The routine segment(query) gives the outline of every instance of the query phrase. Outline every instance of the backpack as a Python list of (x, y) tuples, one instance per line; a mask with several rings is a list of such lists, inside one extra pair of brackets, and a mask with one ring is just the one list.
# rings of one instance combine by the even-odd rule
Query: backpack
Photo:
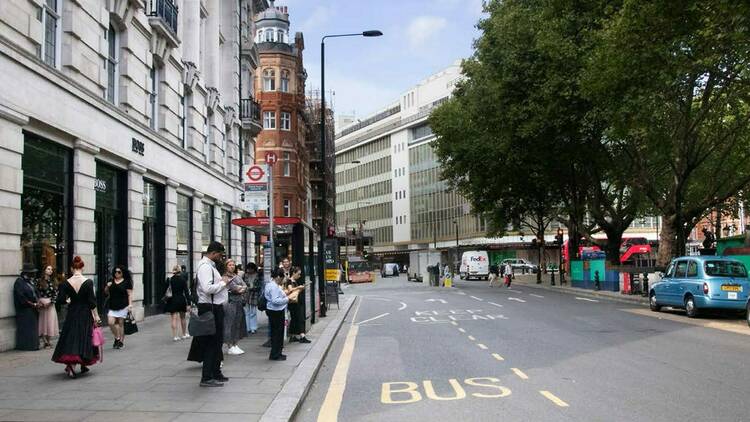
[(267, 299), (265, 295), (265, 285), (261, 285), (261, 292), (259, 295), (257, 302), (257, 306), (258, 310), (262, 311), (266, 311), (267, 309)]

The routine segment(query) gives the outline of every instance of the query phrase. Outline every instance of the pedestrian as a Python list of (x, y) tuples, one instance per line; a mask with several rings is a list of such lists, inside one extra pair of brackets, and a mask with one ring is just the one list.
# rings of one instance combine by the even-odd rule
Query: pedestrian
[(38, 321), (38, 314), (39, 304), (34, 283), (34, 277), (38, 271), (32, 263), (24, 263), (19, 276), (14, 283), (13, 292), (15, 309), (16, 331), (16, 349), (19, 350), (31, 351), (39, 349)]
[(506, 287), (510, 288), (511, 286), (513, 271), (511, 264), (508, 262), (506, 262), (505, 267), (504, 274), (505, 272), (505, 283)]
[(203, 258), (199, 261), (196, 272), (197, 285), (196, 287), (198, 315), (202, 315), (207, 312), (212, 312), (214, 316), (215, 334), (203, 336), (194, 336), (191, 345), (188, 357), (188, 361), (202, 362), (201, 387), (220, 387), (229, 379), (222, 374), (221, 365), (223, 358), (222, 349), (224, 325), (224, 310), (223, 306), (227, 301), (229, 280), (224, 280), (216, 267), (223, 262), (225, 248), (220, 242), (212, 241), (208, 246), (207, 251)]
[(47, 265), (41, 277), (36, 281), (36, 290), (39, 304), (38, 307), (39, 312), (38, 323), (39, 337), (44, 343), (44, 348), (51, 348), (51, 338), (57, 336), (59, 332), (59, 324), (57, 312), (55, 306), (58, 288), (58, 282), (55, 274), (54, 269), (51, 265)]
[(80, 374), (85, 373), (89, 371), (88, 367), (101, 360), (102, 356), (99, 349), (93, 345), (93, 336), (94, 328), (102, 325), (97, 311), (93, 280), (85, 278), (82, 274), (84, 263), (80, 256), (75, 256), (71, 265), (73, 276), (60, 284), (57, 299), (61, 305), (67, 303), (67, 312), (62, 331), (52, 356), (52, 361), (66, 365), (65, 370), (69, 378), (76, 378), (75, 366), (80, 364)]
[(288, 279), (291, 275), (292, 267), (290, 259), (288, 257), (284, 257), (282, 261), (280, 267), (283, 271), (284, 275), (284, 277)]
[(120, 265), (114, 267), (112, 271), (112, 277), (106, 286), (104, 292), (108, 299), (108, 323), (113, 334), (114, 338), (113, 348), (120, 349), (124, 346), (124, 323), (125, 319), (132, 310), (133, 286), (132, 278), (130, 273), (125, 266)]
[(305, 288), (304, 280), (300, 281), (302, 274), (300, 267), (293, 267), (291, 270), (291, 277), (285, 280), (285, 292), (289, 300), (288, 304), (288, 308), (290, 316), (290, 321), (288, 330), (290, 337), (290, 342), (312, 343), (306, 336), (305, 331), (306, 320), (304, 310), (304, 299), (300, 300), (300, 296), (303, 296), (303, 292)]
[(492, 287), (493, 283), (497, 281), (499, 286), (499, 273), (498, 266), (494, 264), (490, 266), (489, 271), (489, 287)]
[(286, 355), (282, 355), (283, 347), (284, 314), (288, 304), (288, 298), (282, 289), (281, 286), (285, 278), (283, 269), (279, 268), (273, 270), (271, 274), (272, 281), (265, 284), (264, 294), (267, 301), (267, 308), (266, 313), (268, 317), (271, 331), (271, 349), (269, 357), (270, 360), (281, 361), (286, 360)]
[[(186, 276), (182, 271), (180, 265), (174, 265), (172, 269), (172, 276), (165, 281), (167, 285), (163, 297), (166, 312), (170, 314), (171, 326), (173, 341), (177, 341), (190, 338), (186, 328), (186, 313), (190, 311), (190, 302), (188, 298), (188, 289)], [(178, 336), (178, 326), (181, 328), (182, 336)]]
[(258, 269), (256, 264), (250, 261), (246, 266), (246, 271), (244, 277), (245, 283), (248, 287), (246, 294), (246, 303), (244, 307), (246, 323), (248, 334), (255, 334), (257, 331), (257, 310), (258, 298), (262, 291), (262, 281), (258, 273)]
[(240, 355), (245, 352), (238, 345), (239, 340), (245, 337), (247, 333), (247, 329), (243, 307), (246, 301), (246, 294), (247, 287), (243, 280), (237, 273), (237, 267), (234, 260), (230, 259), (226, 262), (225, 273), (223, 277), (227, 283), (228, 289), (228, 299), (224, 306), (224, 341), (228, 348), (227, 353), (230, 355)]

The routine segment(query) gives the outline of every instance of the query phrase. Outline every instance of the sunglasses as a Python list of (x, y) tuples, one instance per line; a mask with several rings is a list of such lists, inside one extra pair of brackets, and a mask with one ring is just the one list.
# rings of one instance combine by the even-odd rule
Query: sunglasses
[(115, 274), (120, 273), (121, 275), (122, 271), (118, 269), (119, 270), (115, 270), (114, 273), (117, 273)]

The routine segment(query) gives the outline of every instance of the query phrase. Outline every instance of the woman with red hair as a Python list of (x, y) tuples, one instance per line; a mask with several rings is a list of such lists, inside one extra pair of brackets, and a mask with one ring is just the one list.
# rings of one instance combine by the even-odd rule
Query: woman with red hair
[(84, 277), (82, 273), (84, 263), (80, 256), (75, 256), (71, 268), (74, 275), (60, 285), (57, 299), (57, 303), (63, 304), (68, 303), (67, 314), (62, 331), (51, 360), (66, 365), (65, 371), (70, 378), (76, 378), (75, 366), (80, 364), (80, 374), (89, 372), (88, 366), (95, 364), (100, 358), (99, 351), (93, 344), (93, 330), (95, 326), (101, 326), (101, 321), (97, 312), (93, 281)]

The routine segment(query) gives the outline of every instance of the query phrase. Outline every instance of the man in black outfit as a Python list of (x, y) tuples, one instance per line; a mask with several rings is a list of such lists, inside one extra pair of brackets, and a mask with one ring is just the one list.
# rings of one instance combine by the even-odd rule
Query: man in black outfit
[(227, 285), (229, 280), (225, 283), (216, 267), (216, 263), (222, 263), (224, 259), (224, 247), (220, 242), (212, 241), (209, 245), (205, 255), (198, 264), (196, 272), (197, 282), (198, 314), (201, 315), (207, 312), (213, 312), (216, 330), (216, 334), (209, 336), (194, 336), (187, 360), (201, 362), (203, 366), (200, 387), (220, 387), (229, 379), (221, 373), (220, 365), (223, 358), (222, 352), (224, 315), (223, 305), (228, 299)]

